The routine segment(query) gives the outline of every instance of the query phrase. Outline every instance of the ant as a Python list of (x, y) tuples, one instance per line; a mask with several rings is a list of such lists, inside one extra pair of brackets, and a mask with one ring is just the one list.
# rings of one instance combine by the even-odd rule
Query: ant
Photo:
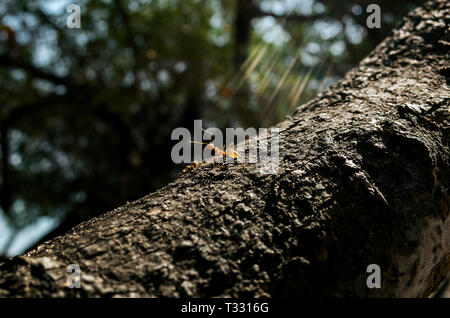
[(200, 165), (206, 163), (212, 164), (213, 167), (217, 164), (220, 171), (221, 165), (222, 167), (221, 158), (224, 157), (224, 158), (229, 157), (235, 159), (245, 168), (248, 168), (244, 164), (240, 159), (234, 143), (232, 143), (227, 147), (223, 146), (223, 149), (220, 149), (212, 144), (212, 142), (214, 139), (214, 134), (202, 128), (202, 132), (203, 131), (211, 135), (211, 139), (209, 143), (207, 143), (196, 141), (189, 141), (192, 143), (197, 143), (201, 144), (206, 145), (206, 147), (214, 151), (215, 155), (211, 161), (207, 161), (203, 160), (201, 163), (194, 161), (183, 169), (182, 174), (186, 173), (195, 169)]

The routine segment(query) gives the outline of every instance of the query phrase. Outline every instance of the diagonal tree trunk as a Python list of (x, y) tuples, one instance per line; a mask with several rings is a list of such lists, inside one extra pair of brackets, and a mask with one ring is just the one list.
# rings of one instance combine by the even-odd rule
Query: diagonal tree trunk
[[(261, 175), (251, 163), (246, 170), (238, 165), (226, 166), (220, 171), (203, 167), (186, 174), (157, 192), (79, 225), (66, 234), (43, 244), (25, 255), (6, 260), (0, 268), (0, 296), (282, 296), (424, 297), (435, 291), (450, 269), (450, 218), (449, 214), (450, 158), (449, 134), (450, 130), (450, 3), (445, 0), (436, 0), (410, 13), (401, 28), (388, 38), (343, 79), (316, 99), (298, 108), (293, 115), (280, 124), (280, 169), (276, 175)], [(68, 288), (66, 268), (69, 264), (79, 264), (82, 274), (81, 288)], [(366, 284), (368, 264), (378, 264), (381, 270), (381, 288), (369, 289)]]

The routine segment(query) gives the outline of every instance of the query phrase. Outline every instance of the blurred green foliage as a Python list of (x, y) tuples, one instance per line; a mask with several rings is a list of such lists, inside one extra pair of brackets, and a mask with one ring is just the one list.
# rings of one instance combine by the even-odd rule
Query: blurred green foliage
[[(268, 127), (292, 112), (295, 107), (307, 101), (335, 81), (373, 49), (401, 20), (404, 15), (422, 1), (278, 0), (119, 0), (43, 1), (4, 0), (0, 5), (0, 100), (1, 152), (0, 179), (1, 211), (15, 233), (44, 214), (57, 218), (60, 225), (50, 236), (61, 233), (77, 223), (147, 194), (173, 180), (182, 167), (175, 167), (170, 159), (171, 131), (177, 127), (193, 128), (193, 119), (203, 119), (208, 127)], [(368, 14), (365, 9), (369, 3), (379, 3), (382, 11), (382, 29), (368, 29), (365, 24)], [(81, 6), (81, 29), (66, 28), (67, 5), (73, 2)]]

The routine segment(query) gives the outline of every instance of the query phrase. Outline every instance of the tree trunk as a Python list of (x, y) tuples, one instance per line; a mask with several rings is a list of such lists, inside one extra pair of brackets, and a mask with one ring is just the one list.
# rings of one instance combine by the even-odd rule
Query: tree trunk
[(234, 65), (236, 73), (248, 57), (248, 49), (251, 33), (251, 22), (254, 17), (255, 5), (252, 0), (237, 0), (236, 3), (236, 13), (234, 21), (233, 29), (234, 35)]
[[(77, 226), (66, 234), (45, 243), (23, 256), (7, 260), (0, 266), (0, 296), (253, 296), (424, 297), (435, 291), (450, 269), (450, 218), (449, 214), (450, 150), (450, 63), (450, 3), (446, 0), (436, 0), (409, 14), (402, 27), (378, 46), (373, 53), (335, 85), (313, 101), (299, 107), (293, 115), (280, 124), (280, 168), (277, 174), (263, 175), (257, 172), (258, 164), (249, 164), (247, 170), (239, 165), (226, 165), (220, 170), (202, 166), (156, 192)], [(68, 264), (79, 264), (82, 273), (81, 288), (67, 288)], [(366, 270), (370, 263), (381, 267), (381, 288), (367, 288), (366, 281), (369, 275)]]

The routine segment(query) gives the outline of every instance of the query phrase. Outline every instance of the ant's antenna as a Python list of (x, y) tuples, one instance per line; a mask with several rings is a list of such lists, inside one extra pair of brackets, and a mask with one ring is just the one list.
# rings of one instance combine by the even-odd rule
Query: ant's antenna
[(208, 143), (196, 141), (190, 141), (190, 143), (195, 143), (205, 145), (207, 146), (212, 144), (210, 143)]
[(210, 132), (209, 131), (204, 129), (205, 128), (201, 128), (202, 130), (203, 131), (213, 136), (214, 136), (214, 134)]
[(203, 131), (209, 134), (211, 137), (210, 141), (212, 142), (215, 138), (215, 135), (209, 131), (202, 128), (201, 127), (202, 131)]

